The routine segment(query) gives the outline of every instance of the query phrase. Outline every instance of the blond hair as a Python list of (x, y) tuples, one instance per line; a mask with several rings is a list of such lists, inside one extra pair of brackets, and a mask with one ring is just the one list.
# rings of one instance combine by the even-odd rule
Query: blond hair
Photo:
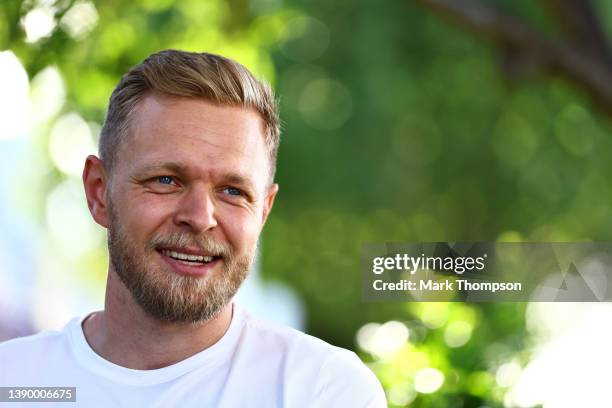
[(140, 100), (149, 93), (156, 92), (172, 96), (201, 98), (218, 104), (236, 106), (253, 109), (259, 113), (264, 123), (264, 135), (270, 161), (270, 181), (274, 177), (280, 134), (280, 125), (278, 113), (278, 105), (271, 87), (263, 81), (256, 79), (248, 69), (235, 61), (222, 56), (208, 53), (199, 53), (174, 50), (164, 50), (151, 55), (141, 63), (131, 68), (122, 78), (110, 97), (108, 110), (99, 140), (99, 154), (108, 173), (115, 165), (117, 151), (120, 144), (129, 135), (131, 119)]

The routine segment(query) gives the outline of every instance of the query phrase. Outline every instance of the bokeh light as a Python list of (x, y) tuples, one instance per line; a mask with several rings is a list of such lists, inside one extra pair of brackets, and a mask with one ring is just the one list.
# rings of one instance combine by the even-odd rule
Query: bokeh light
[(66, 12), (60, 21), (60, 26), (72, 37), (77, 40), (83, 39), (89, 32), (93, 30), (98, 22), (99, 18), (95, 5), (90, 1), (78, 1)]
[(29, 89), (29, 83), (27, 74), (22, 64), (12, 51), (0, 51), (0, 90), (0, 110), (2, 113), (2, 119), (0, 122), (0, 140), (4, 139), (13, 138), (25, 135), (29, 128), (28, 120), (27, 119), (30, 112)]
[(93, 223), (86, 204), (83, 199), (84, 194), (82, 185), (79, 179), (68, 179), (56, 187), (47, 198), (47, 221), (52, 244), (55, 249), (64, 258), (74, 261), (100, 246), (105, 235), (102, 230)]
[(67, 175), (76, 177), (80, 176), (83, 170), (84, 160), (89, 154), (96, 154), (97, 150), (95, 145), (91, 127), (85, 120), (76, 113), (72, 112), (63, 116), (56, 121), (50, 133), (49, 148), (51, 158), (54, 164), (63, 172)]
[(57, 66), (49, 66), (44, 69), (35, 76), (31, 83), (31, 88), (30, 97), (34, 116), (38, 122), (43, 122), (52, 118), (60, 111), (64, 104), (65, 100), (65, 88), (63, 80)]
[(356, 336), (358, 345), (364, 350), (380, 358), (390, 358), (402, 348), (409, 339), (409, 330), (403, 323), (396, 321), (390, 321), (381, 325), (376, 323), (369, 323), (360, 328)]
[(310, 62), (321, 56), (326, 50), (330, 41), (330, 35), (329, 30), (325, 24), (318, 19), (308, 16), (299, 16), (286, 21), (283, 32), (280, 35), (282, 40), (281, 45), (281, 49), (286, 55), (295, 60), (301, 62)]
[(23, 17), (21, 22), (26, 34), (26, 41), (32, 43), (36, 42), (50, 35), (57, 23), (54, 16), (57, 10), (50, 1), (47, 1), (31, 10)]
[(434, 368), (424, 368), (416, 373), (414, 381), (414, 387), (417, 392), (425, 394), (429, 394), (435, 392), (443, 385), (445, 376), (442, 372)]
[(444, 333), (444, 337), (446, 344), (450, 347), (455, 348), (460, 347), (464, 345), (470, 340), (472, 333), (473, 328), (471, 324), (465, 321), (452, 321), (446, 328)]
[(339, 82), (328, 78), (320, 78), (312, 81), (305, 86), (302, 91), (298, 103), (298, 108), (302, 115), (304, 121), (316, 129), (326, 131), (337, 129), (342, 125), (350, 118), (352, 111), (352, 98), (349, 90)]

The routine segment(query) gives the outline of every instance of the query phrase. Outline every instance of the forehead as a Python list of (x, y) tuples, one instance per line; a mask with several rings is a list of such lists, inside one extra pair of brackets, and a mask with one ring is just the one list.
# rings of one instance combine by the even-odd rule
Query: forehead
[(218, 105), (202, 99), (153, 95), (148, 95), (139, 103), (131, 121), (130, 135), (118, 152), (119, 165), (128, 171), (155, 163), (171, 162), (178, 163), (193, 172), (215, 172), (229, 171), (242, 173), (249, 177), (267, 176), (269, 166), (264, 137), (263, 121), (256, 111), (241, 107)]

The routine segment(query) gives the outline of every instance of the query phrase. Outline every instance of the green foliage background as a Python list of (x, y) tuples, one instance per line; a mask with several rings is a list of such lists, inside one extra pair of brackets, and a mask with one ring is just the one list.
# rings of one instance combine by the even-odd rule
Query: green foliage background
[[(369, 1), (191, 0), (95, 1), (99, 23), (84, 39), (74, 39), (58, 25), (49, 38), (26, 44), (20, 20), (35, 3), (11, 0), (0, 3), (0, 49), (12, 49), (33, 77), (49, 64), (59, 67), (68, 93), (64, 111), (77, 111), (86, 119), (102, 123), (108, 97), (123, 72), (152, 52), (165, 48), (210, 51), (233, 57), (273, 83), (279, 94), (284, 125), (277, 173), (281, 191), (263, 237), (262, 269), (266, 279), (283, 281), (295, 289), (307, 305), (307, 331), (334, 344), (356, 349), (355, 334), (367, 322), (403, 321), (411, 330), (411, 340), (393, 359), (381, 359), (361, 351), (388, 390), (410, 391), (415, 372), (422, 367), (434, 367), (445, 373), (445, 383), (436, 393), (416, 395), (411, 407), (501, 406), (505, 390), (495, 383), (495, 368), (512, 357), (526, 363), (531, 340), (525, 328), (524, 304), (415, 304), (365, 303), (360, 300), (359, 249), (362, 242), (399, 241), (482, 241), (505, 240), (548, 241), (609, 240), (612, 192), (607, 176), (611, 169), (612, 142), (608, 120), (597, 115), (581, 92), (558, 79), (530, 78), (519, 83), (504, 80), (497, 56), (492, 49), (405, 1), (373, 2)], [(445, 344), (444, 329), (455, 320), (471, 321), (474, 334), (465, 346), (453, 348)], [(531, 1), (497, 3), (549, 30), (544, 14)], [(65, 177), (45, 156), (47, 139), (43, 131), (39, 137), (41, 158), (52, 168), (40, 191), (47, 192)], [(92, 285), (103, 285), (103, 253), (82, 260), (83, 264), (98, 264), (87, 279)], [(74, 2), (58, 1), (57, 20)], [(426, 322), (434, 317), (443, 322), (437, 327)], [(603, 13), (610, 13), (610, 5), (600, 4)]]

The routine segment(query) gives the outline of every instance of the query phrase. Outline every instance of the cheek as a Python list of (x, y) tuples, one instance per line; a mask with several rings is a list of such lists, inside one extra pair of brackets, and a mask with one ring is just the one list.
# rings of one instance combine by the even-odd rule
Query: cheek
[(170, 217), (172, 213), (172, 206), (165, 200), (161, 200), (156, 196), (146, 197), (142, 196), (131, 200), (125, 207), (124, 213), (128, 217), (122, 217), (122, 221), (128, 229), (127, 231), (130, 235), (137, 236), (150, 235), (154, 231)]
[(231, 214), (226, 212), (220, 214), (219, 221), (228, 240), (234, 248), (241, 250), (250, 249), (256, 242), (259, 235), (261, 223), (259, 221), (259, 217), (253, 214), (243, 210), (238, 211), (233, 211)]

